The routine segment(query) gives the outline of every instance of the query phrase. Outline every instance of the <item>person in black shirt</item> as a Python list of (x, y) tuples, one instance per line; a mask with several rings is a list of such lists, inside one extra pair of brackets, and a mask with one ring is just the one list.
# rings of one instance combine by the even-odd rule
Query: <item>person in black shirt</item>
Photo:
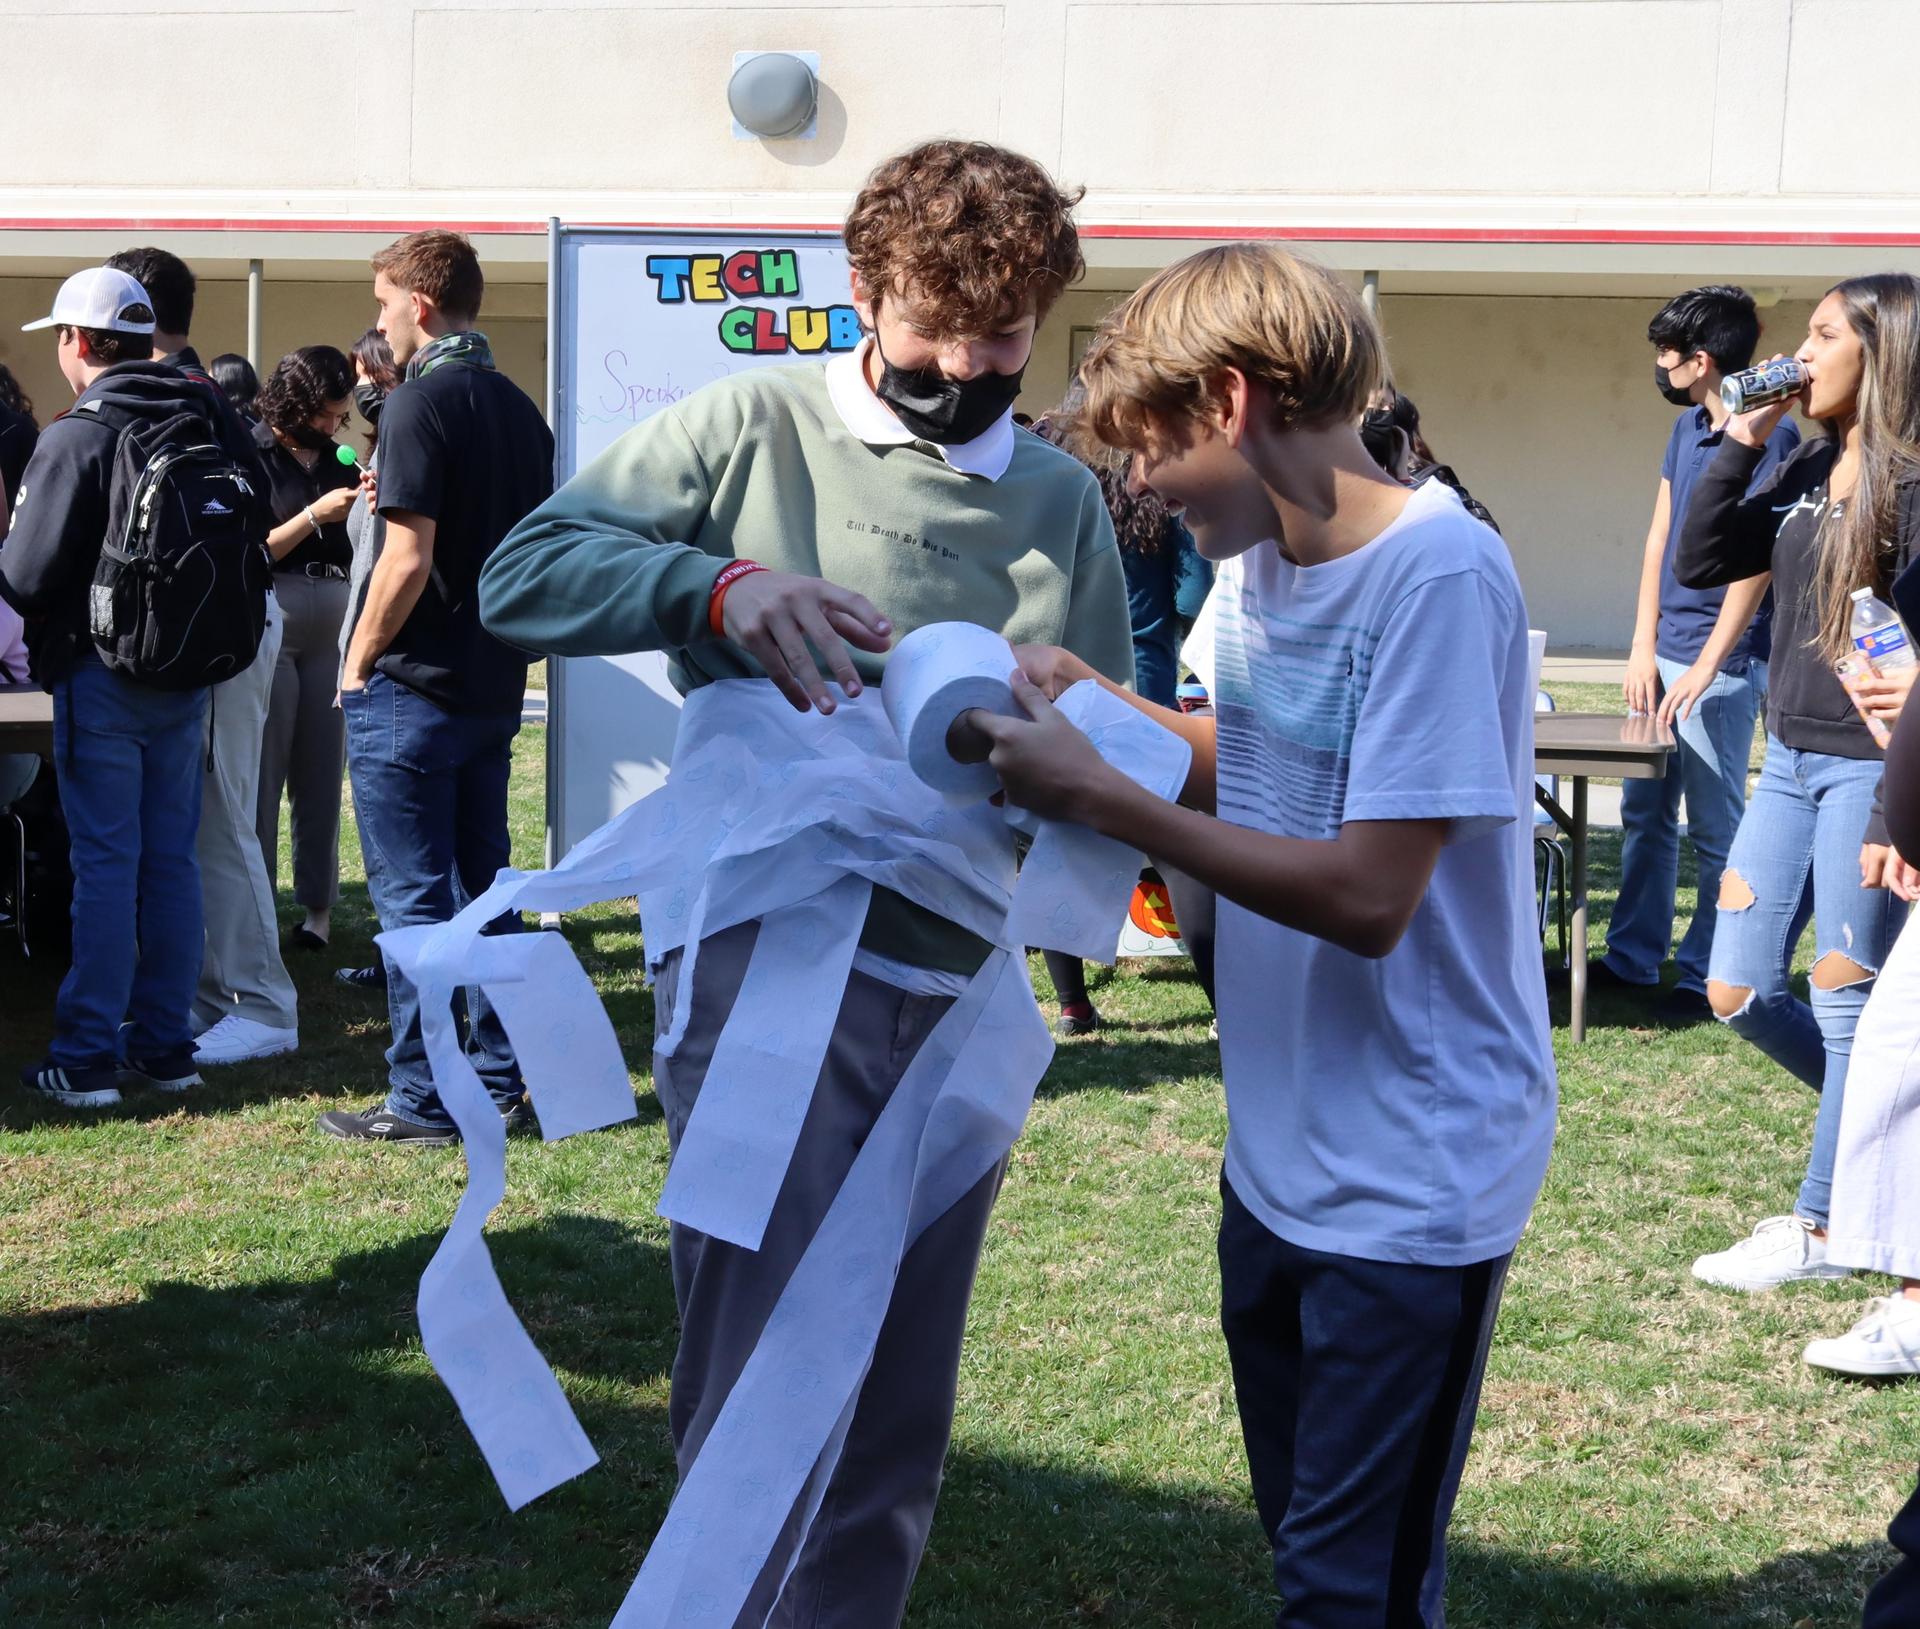
[(4, 539), (20, 482), (38, 439), (38, 425), (33, 415), (32, 404), (9, 369), (0, 363), (0, 539)]
[(261, 745), (256, 827), (269, 878), (276, 876), (282, 789), (292, 809), (293, 892), (306, 917), (289, 938), (298, 948), (323, 949), (330, 935), (330, 910), (337, 894), (340, 805), (346, 734), (336, 705), (338, 633), (346, 612), (351, 547), (344, 522), (361, 490), (357, 470), (339, 461), (336, 437), (351, 417), (352, 369), (343, 353), (331, 346), (308, 346), (283, 357), (261, 389), (253, 434), (267, 472), (273, 525), (267, 541), (285, 625)]
[[(213, 687), (207, 717), (196, 855), (200, 873), (205, 924), (205, 948), (193, 1004), (196, 1061), (204, 1068), (253, 1061), (293, 1051), (298, 1045), (297, 995), (279, 951), (270, 859), (263, 862), (256, 829), (261, 742), (283, 631), (279, 598), (269, 592), (261, 644), (249, 668)], [(221, 424), (224, 442), (245, 449), (242, 458), (257, 491), (266, 491), (266, 476), (248, 428), (189, 343), (198, 285), (190, 267), (166, 249), (148, 246), (121, 251), (107, 263), (145, 286), (153, 303), (155, 360), (166, 361), (196, 385), (209, 411)]]
[[(1764, 769), (1735, 835), (1721, 883), (1706, 993), (1716, 1015), (1821, 1095), (1806, 1175), (1791, 1215), (1768, 1218), (1746, 1239), (1694, 1262), (1696, 1278), (1754, 1292), (1798, 1279), (1844, 1278), (1849, 1269), (1828, 1259), (1827, 1228), (1842, 1107), (1856, 1027), (1907, 910), (1885, 887), (1893, 854), (1875, 807), (1882, 753), (1832, 664), (1850, 649), (1850, 593), (1865, 586), (1883, 598), (1920, 547), (1920, 491), (1912, 480), (1920, 428), (1920, 278), (1888, 273), (1840, 283), (1816, 307), (1797, 357), (1810, 374), (1798, 405), (1820, 429), (1749, 493), (1748, 487), (1787, 402), (1731, 417), (1715, 458), (1698, 477), (1677, 548), (1674, 574), (1686, 588), (1713, 588), (1772, 571), (1775, 609)], [(1913, 669), (1860, 688), (1860, 704), (1879, 717), (1897, 717)], [(1798, 999), (1790, 983), (1793, 949), (1810, 914), (1816, 937), (1809, 1003)]]
[[(383, 929), (447, 920), (489, 885), (510, 857), (506, 792), (529, 659), (482, 629), (477, 600), (478, 575), (509, 529), (552, 493), (554, 440), (533, 401), (495, 369), (485, 336), (474, 329), (485, 285), (473, 246), (457, 233), (432, 229), (402, 238), (373, 259), (380, 329), (405, 375), (381, 410), (377, 508), (386, 530), (340, 678), (349, 766), (373, 901)], [(418, 995), (409, 979), (390, 967), (388, 993), (392, 1037), (387, 1101), (365, 1112), (330, 1111), (319, 1118), (320, 1129), (345, 1139), (453, 1143), (459, 1135), (435, 1090), (422, 1037)], [(504, 1116), (514, 1116), (525, 1098), (521, 1076), (500, 1021), (481, 990), (467, 992), (467, 1055)], [(491, 931), (516, 931), (520, 920), (508, 915)]]
[(73, 878), (73, 960), (55, 1001), (53, 1040), (46, 1058), (22, 1072), (27, 1087), (76, 1108), (117, 1104), (125, 1082), (178, 1094), (200, 1084), (192, 1041), (192, 1000), (204, 944), (195, 838), (200, 812), (206, 690), (158, 690), (107, 668), (88, 630), (92, 583), (106, 541), (121, 437), (133, 426), (157, 425), (187, 414), (205, 419), (206, 436), (236, 461), (251, 457), (245, 440), (230, 438), (207, 389), (152, 358), (154, 314), (142, 285), (118, 270), (95, 266), (64, 282), (49, 316), (28, 327), (55, 329), (59, 365), (77, 400), (41, 437), (20, 488), (12, 529), (0, 551), (0, 595), (26, 619), (34, 677), (53, 695), (56, 779), (69, 833)]

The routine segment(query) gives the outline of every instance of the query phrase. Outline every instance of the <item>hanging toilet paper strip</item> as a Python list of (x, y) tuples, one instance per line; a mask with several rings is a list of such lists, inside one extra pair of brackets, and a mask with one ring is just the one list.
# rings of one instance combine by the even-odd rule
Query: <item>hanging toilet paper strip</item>
[[(905, 1248), (1008, 1152), (1052, 1051), (1025, 972), (1026, 944), (1111, 957), (1139, 856), (1092, 833), (1042, 822), (1028, 869), (1015, 881), (1008, 825), (971, 776), (966, 790), (937, 766), (932, 786), (914, 771), (910, 743), (939, 740), (965, 706), (1010, 704), (1011, 651), (994, 635), (964, 627), (949, 640), (910, 636), (888, 664), (895, 701), (870, 691), (828, 716), (796, 713), (764, 680), (713, 684), (688, 698), (668, 786), (609, 822), (548, 873), (506, 873), (450, 923), (381, 935), (381, 945), (420, 989), (425, 1039), (440, 1095), (464, 1135), (471, 1180), (453, 1224), (421, 1281), (422, 1338), (513, 1509), (594, 1463), (594, 1454), (550, 1372), (504, 1298), (485, 1248), (483, 1222), (504, 1191), (505, 1138), (498, 1112), (462, 1054), (451, 1011), (454, 990), (477, 982), (494, 997), (549, 1139), (632, 1117), (632, 1091), (610, 1022), (567, 943), (557, 934), (485, 934), (508, 911), (561, 911), (639, 895), (650, 962), (682, 945), (683, 1014), (701, 939), (755, 918), (761, 933), (710, 1074), (662, 1195), (662, 1214), (749, 1248), (758, 1246), (812, 1096), (873, 886), (886, 887), (964, 927), (997, 947), (915, 1059), (856, 1162), (679, 1494), (618, 1621), (624, 1626), (733, 1621), (782, 1523), (818, 1506)], [(1114, 763), (1163, 797), (1176, 794), (1187, 773), (1186, 745), (1095, 685), (1080, 685), (1058, 703)], [(986, 665), (1004, 662), (999, 692), (982, 690)]]

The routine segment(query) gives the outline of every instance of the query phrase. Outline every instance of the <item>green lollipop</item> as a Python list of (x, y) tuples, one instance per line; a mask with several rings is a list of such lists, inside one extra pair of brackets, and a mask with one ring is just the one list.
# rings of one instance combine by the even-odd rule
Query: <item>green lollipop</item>
[(343, 466), (349, 468), (358, 468), (359, 460), (352, 448), (346, 445), (337, 445), (336, 450), (336, 460)]

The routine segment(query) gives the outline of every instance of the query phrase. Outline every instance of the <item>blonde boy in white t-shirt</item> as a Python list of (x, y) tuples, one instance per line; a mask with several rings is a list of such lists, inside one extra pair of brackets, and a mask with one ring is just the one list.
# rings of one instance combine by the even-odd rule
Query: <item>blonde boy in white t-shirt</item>
[(1046, 700), (1090, 672), (1067, 652), (1022, 648), (1028, 723), (976, 718), (1012, 803), (1100, 828), (1171, 862), (1218, 891), (1219, 1020), (1229, 1111), (1220, 1248), (1225, 1326), (1257, 1503), (1274, 1548), (1282, 1627), (1436, 1629), (1444, 1620), (1444, 1534), (1463, 1466), (1504, 1273), (1542, 1181), (1554, 1129), (1556, 1091), (1534, 917), (1530, 837), (1533, 719), (1523, 599), (1504, 545), (1438, 482), (1410, 493), (1372, 462), (1356, 431), (1369, 394), (1385, 372), (1380, 332), (1356, 295), (1329, 272), (1276, 249), (1242, 244), (1200, 253), (1156, 276), (1110, 318), (1083, 365), (1086, 429), (1134, 456), (1133, 478), (1181, 511), (1202, 555), (1221, 562), (1212, 720), (1134, 703), (1192, 742), (1196, 764), (1181, 806), (1153, 798), (1112, 772)]

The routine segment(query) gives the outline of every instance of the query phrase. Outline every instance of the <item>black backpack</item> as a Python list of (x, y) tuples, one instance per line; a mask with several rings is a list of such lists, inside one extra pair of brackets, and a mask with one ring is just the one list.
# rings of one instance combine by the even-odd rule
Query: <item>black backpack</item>
[(264, 498), (203, 413), (182, 410), (163, 419), (133, 421), (120, 431), (110, 485), (108, 529), (89, 595), (89, 630), (106, 667), (126, 678), (158, 689), (185, 690), (212, 685), (242, 672), (252, 663), (263, 636), (271, 568), (265, 546), (267, 515)]

